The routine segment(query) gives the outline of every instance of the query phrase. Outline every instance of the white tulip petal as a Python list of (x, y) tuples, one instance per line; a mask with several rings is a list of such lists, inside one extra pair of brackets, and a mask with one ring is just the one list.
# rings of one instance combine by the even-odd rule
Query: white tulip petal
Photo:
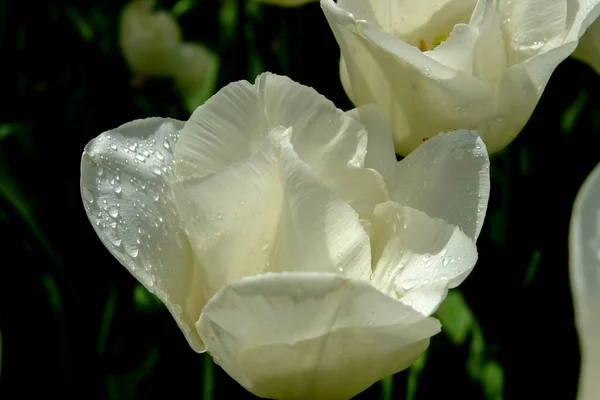
[[(293, 130), (290, 136), (293, 152), (318, 175), (326, 186), (333, 190), (340, 199), (349, 204), (360, 214), (371, 213), (374, 205), (389, 198), (385, 184), (380, 174), (363, 168), (368, 147), (368, 136), (364, 125), (336, 108), (334, 104), (311, 88), (296, 83), (286, 77), (263, 73), (257, 80), (260, 96), (268, 126), (292, 126)], [(378, 117), (372, 116), (368, 122)]]
[(250, 158), (202, 178), (190, 178), (183, 180), (175, 190), (177, 205), (199, 263), (206, 269), (205, 290), (209, 298), (228, 283), (246, 276), (273, 271), (315, 271), (340, 273), (366, 280), (370, 273), (370, 255), (369, 240), (354, 210), (335, 195), (295, 153), (289, 139), (293, 129), (276, 128), (270, 133), (258, 152)]
[(506, 46), (504, 40), (504, 35), (501, 24), (502, 20), (501, 16), (494, 2), (486, 1), (479, 1), (473, 13), (470, 24), (479, 31), (479, 36), (474, 53), (473, 66), (473, 75), (486, 84), (486, 86), (492, 90), (496, 90), (500, 79), (507, 66)]
[(513, 63), (520, 62), (542, 51), (556, 46), (563, 40), (567, 26), (567, 0), (529, 0), (527, 1), (504, 1), (500, 3), (499, 10), (503, 16), (503, 28), (507, 43), (512, 51), (508, 54)]
[(173, 162), (172, 151), (183, 123), (179, 121), (159, 118), (149, 118), (128, 123), (97, 137), (86, 146), (81, 163), (81, 190), (86, 212), (97, 234), (109, 251), (150, 291), (158, 296), (165, 304), (184, 333), (191, 346), (197, 351), (203, 351), (203, 345), (193, 326), (204, 304), (204, 294), (200, 285), (200, 270), (195, 264), (187, 237), (180, 229), (179, 220), (172, 198), (170, 185), (173, 179)]
[(575, 41), (581, 38), (591, 24), (597, 20), (600, 14), (600, 0), (576, 0), (567, 2), (568, 4), (568, 8), (567, 23), (570, 24), (570, 28), (564, 42)]
[(428, 345), (429, 337), (440, 331), (439, 322), (423, 315), (378, 291), (368, 283), (349, 279), (334, 274), (306, 273), (280, 273), (246, 278), (226, 286), (207, 304), (196, 326), (215, 362), (252, 393), (262, 397), (282, 399), (347, 399), (359, 393), (380, 379), (407, 368), (418, 358)]
[(353, 98), (352, 87), (347, 67), (345, 61), (343, 57), (340, 57), (340, 79), (344, 90), (350, 100), (354, 102)]
[(267, 137), (259, 150), (249, 159), (222, 169), (205, 177), (184, 179), (174, 186), (174, 193), (179, 215), (185, 228), (198, 261), (205, 270), (204, 290), (209, 298), (229, 282), (250, 275), (260, 274), (268, 269), (275, 238), (279, 229), (283, 191), (279, 175), (279, 144), (284, 128), (273, 130)]
[(219, 170), (227, 166), (246, 159), (256, 152), (270, 130), (267, 125), (262, 112), (261, 105), (257, 100), (256, 88), (247, 81), (239, 81), (227, 85), (194, 111), (184, 127), (175, 154), (176, 173), (178, 177), (183, 178), (194, 176), (202, 177)]
[(383, 177), (389, 191), (395, 186), (395, 178), (396, 158), (393, 145), (393, 140), (390, 127), (384, 115), (378, 107), (371, 104), (350, 110), (346, 114), (352, 118), (359, 121), (366, 127), (368, 134), (367, 154), (364, 163), (364, 167), (376, 170)]
[(464, 72), (472, 75), (473, 69), (474, 51), (479, 39), (479, 34), (478, 30), (471, 26), (466, 24), (457, 24), (452, 31), (448, 39), (441, 43), (433, 50), (426, 52), (428, 56), (442, 64), (458, 71)]
[(254, 86), (244, 81), (229, 84), (196, 110), (184, 127), (176, 153), (176, 173), (180, 178), (205, 176), (226, 166), (245, 160), (257, 151), (267, 134), (277, 127), (293, 127), (292, 143), (300, 158), (309, 165), (329, 184), (334, 186), (339, 177), (345, 175), (349, 168), (359, 168), (363, 166), (367, 145), (367, 136), (363, 125), (348, 117), (331, 102), (311, 88), (297, 83), (286, 77), (267, 73), (257, 76)]
[(291, 142), (300, 159), (311, 167), (325, 182), (329, 186), (335, 188), (339, 180), (348, 174), (349, 169), (362, 168), (367, 150), (367, 135), (364, 125), (347, 116), (330, 101), (312, 88), (296, 83), (287, 77), (270, 74), (263, 74), (257, 78), (257, 86), (267, 125), (271, 129), (276, 126), (293, 127)]
[[(282, 141), (281, 155), (285, 202), (283, 206), (280, 237), (277, 252), (273, 254), (273, 263), (271, 271), (318, 271), (340, 273), (353, 279), (368, 279), (371, 273), (371, 256), (369, 238), (359, 220), (359, 216), (354, 209), (323, 183), (319, 177), (299, 158), (288, 138), (284, 137)], [(368, 189), (364, 182), (356, 185)]]
[(600, 374), (600, 166), (597, 166), (586, 180), (576, 198), (571, 222), (569, 242), (570, 274), (576, 321), (580, 343), (582, 361), (578, 394), (578, 399), (583, 400), (597, 399), (600, 394), (600, 382), (598, 378)]
[(396, 165), (396, 186), (390, 198), (397, 203), (423, 211), (432, 218), (438, 218), (458, 227), (475, 242), (481, 230), (486, 212), (490, 189), (489, 172), (489, 160), (485, 145), (476, 132), (461, 130), (438, 135), (428, 140)]
[(372, 236), (373, 260), (375, 267), (372, 284), (385, 293), (398, 298), (403, 302), (425, 315), (431, 315), (445, 297), (448, 289), (458, 286), (468, 275), (474, 266), (477, 259), (477, 251), (474, 241), (466, 235), (458, 228), (440, 219), (432, 218), (426, 214), (413, 208), (405, 207), (391, 201), (378, 205), (375, 209), (375, 225), (373, 231), (377, 233)]

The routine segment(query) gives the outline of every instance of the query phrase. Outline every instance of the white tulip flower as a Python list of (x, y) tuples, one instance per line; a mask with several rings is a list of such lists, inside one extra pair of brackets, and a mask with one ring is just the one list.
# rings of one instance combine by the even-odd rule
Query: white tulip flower
[(297, 7), (302, 6), (306, 4), (316, 2), (320, 0), (255, 0), (256, 2), (263, 3), (280, 6), (283, 7)]
[(132, 71), (136, 74), (159, 77), (173, 77), (179, 56), (181, 39), (181, 31), (175, 19), (167, 12), (163, 10), (154, 10), (155, 0), (133, 0), (124, 7), (121, 15), (119, 37), (121, 50), (126, 61)]
[(483, 141), (472, 130), (436, 135), (403, 160), (396, 162), (389, 125), (376, 107), (366, 106), (344, 113), (318, 93), (287, 78), (266, 73), (257, 77), (254, 85), (244, 81), (229, 84), (195, 111), (187, 122), (158, 118), (134, 121), (96, 137), (85, 147), (81, 169), (81, 191), (87, 215), (104, 245), (142, 284), (164, 302), (193, 348), (199, 352), (208, 350), (217, 364), (252, 393), (262, 397), (282, 399), (348, 399), (380, 379), (409, 367), (428, 346), (429, 338), (440, 330), (438, 321), (430, 317), (452, 287), (457, 286), (469, 273), (477, 260), (476, 242), (485, 216), (489, 192), (489, 161)]
[(373, 103), (381, 108), (391, 124), (396, 151), (403, 155), (410, 153), (424, 140), (438, 133), (454, 129), (477, 129), (491, 154), (499, 151), (511, 142), (523, 128), (533, 111), (552, 73), (559, 63), (570, 55), (588, 26), (600, 13), (599, 0), (337, 0), (321, 0), (322, 8), (341, 49), (340, 76), (346, 92), (356, 106)]
[(598, 165), (584, 183), (575, 200), (571, 222), (569, 242), (570, 278), (575, 310), (576, 323), (579, 335), (582, 362), (581, 367), (578, 400), (592, 400), (600, 398), (600, 332), (600, 165)]
[(217, 55), (201, 44), (182, 41), (181, 30), (177, 22), (173, 16), (164, 10), (154, 10), (156, 0), (133, 0), (123, 8), (120, 23), (120, 46), (124, 57), (129, 67), (133, 73), (145, 76), (173, 78), (180, 89), (185, 92), (196, 90), (202, 85), (204, 79), (211, 74), (218, 65)]

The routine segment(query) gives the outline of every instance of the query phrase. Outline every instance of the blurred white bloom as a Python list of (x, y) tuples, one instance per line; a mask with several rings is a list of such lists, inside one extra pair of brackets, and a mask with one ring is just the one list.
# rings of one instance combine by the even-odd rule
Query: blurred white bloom
[(255, 0), (255, 1), (263, 3), (281, 6), (286, 7), (296, 7), (304, 5), (308, 3), (316, 2), (320, 0)]
[(424, 140), (438, 132), (466, 128), (478, 130), (491, 153), (499, 151), (512, 141), (527, 122), (556, 66), (573, 52), (580, 37), (600, 13), (599, 0), (423, 0), (417, 1), (385, 0), (322, 0), (321, 5), (341, 49), (340, 76), (346, 92), (355, 105), (374, 103), (381, 108), (391, 123), (397, 153), (409, 154)]
[(121, 17), (120, 30), (120, 44), (124, 57), (132, 72), (140, 75), (156, 77), (168, 77), (174, 79), (181, 90), (195, 90), (201, 83), (210, 70), (217, 66), (217, 57), (205, 47), (196, 43), (182, 42), (181, 31), (176, 21), (168, 12), (161, 10), (154, 10), (155, 0), (133, 0), (124, 7)]
[(570, 259), (570, 278), (575, 309), (576, 322), (579, 335), (582, 363), (581, 367), (578, 400), (594, 400), (600, 398), (600, 322), (600, 164), (592, 172), (582, 186), (575, 200), (571, 222), (569, 243)]
[(165, 303), (195, 351), (207, 350), (224, 370), (255, 395), (272, 398), (348, 399), (382, 378), (409, 367), (428, 345), (429, 337), (439, 332), (439, 323), (431, 316), (448, 292), (467, 276), (478, 258), (475, 243), (484, 220), (489, 192), (488, 156), (482, 140), (472, 131), (458, 131), (433, 137), (401, 162), (396, 162), (389, 125), (376, 107), (366, 106), (344, 113), (315, 91), (278, 75), (262, 74), (253, 85), (244, 81), (229, 84), (204, 104), (186, 122), (157, 118), (134, 121), (100, 135), (86, 146), (81, 167), (81, 191), (87, 215), (107, 249), (142, 283)]
[(577, 48), (573, 54), (573, 57), (578, 59), (586, 63), (596, 71), (596, 73), (600, 73), (600, 20), (597, 20), (593, 23), (592, 23), (580, 40)]

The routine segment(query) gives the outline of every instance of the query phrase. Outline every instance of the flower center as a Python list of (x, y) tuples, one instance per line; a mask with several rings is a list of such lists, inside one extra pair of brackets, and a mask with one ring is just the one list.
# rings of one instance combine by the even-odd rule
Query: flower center
[(380, 20), (383, 28), (388, 32), (406, 43), (416, 47), (423, 52), (432, 50), (448, 39), (456, 24), (468, 24), (476, 4), (476, 0), (447, 0), (443, 1), (421, 0), (419, 1), (402, 3), (403, 7), (393, 10), (385, 10), (388, 14), (381, 12)]
[(423, 52), (434, 49), (439, 45), (444, 42), (449, 38), (450, 34), (451, 33), (447, 33), (445, 34), (441, 34), (435, 37), (434, 38), (431, 44), (431, 47), (428, 48), (427, 43), (425, 39), (420, 39), (417, 47)]

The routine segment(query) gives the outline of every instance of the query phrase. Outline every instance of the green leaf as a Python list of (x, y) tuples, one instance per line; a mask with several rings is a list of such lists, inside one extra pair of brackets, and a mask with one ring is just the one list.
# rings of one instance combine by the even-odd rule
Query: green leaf
[(381, 391), (381, 400), (390, 400), (392, 399), (393, 389), (393, 375), (385, 378), (380, 381)]
[(164, 304), (152, 293), (148, 291), (145, 287), (138, 283), (134, 288), (133, 293), (134, 304), (136, 309), (140, 311), (149, 312), (153, 312), (158, 310), (164, 308)]
[(539, 250), (535, 250), (532, 254), (532, 258), (526, 270), (526, 273), (525, 278), (523, 284), (524, 287), (528, 287), (533, 279), (534, 276), (541, 259), (541, 251)]
[(36, 222), (32, 208), (19, 186), (9, 173), (8, 167), (4, 161), (5, 157), (0, 153), (0, 197), (13, 207), (23, 222), (27, 224), (29, 228), (45, 250), (58, 267), (62, 273), (62, 261)]
[(180, 0), (175, 3), (175, 4), (171, 10), (171, 14), (176, 18), (180, 17), (195, 8), (197, 4), (197, 0)]
[(109, 291), (107, 300), (105, 305), (101, 323), (99, 335), (98, 334), (97, 352), (99, 356), (103, 356), (106, 350), (112, 324), (113, 319), (116, 311), (117, 297), (117, 291), (115, 287), (111, 286)]
[(459, 290), (455, 289), (449, 292), (447, 297), (436, 312), (436, 317), (442, 322), (442, 330), (456, 346), (464, 345), (470, 339), (468, 346), (468, 354), (466, 370), (472, 380), (479, 383), (487, 400), (501, 400), (503, 396), (503, 369), (496, 361), (487, 359), (485, 339), (482, 330), (468, 304)]
[(197, 87), (190, 89), (182, 90), (183, 99), (186, 110), (191, 113), (198, 107), (206, 102), (215, 92), (218, 77), (219, 67), (219, 58), (215, 54), (213, 63), (207, 63), (208, 67), (201, 82)]
[(406, 400), (415, 400), (418, 388), (418, 383), (419, 377), (425, 366), (427, 359), (427, 351), (422, 354), (420, 358), (415, 361), (408, 371), (408, 375), (406, 395)]
[(444, 301), (440, 306), (436, 314), (437, 318), (441, 320), (443, 332), (448, 336), (455, 345), (460, 345), (464, 343), (469, 333), (474, 329), (475, 318), (460, 291), (456, 290), (451, 290)]
[(570, 133), (575, 125), (589, 99), (589, 93), (585, 90), (580, 92), (573, 102), (563, 113), (561, 117), (560, 129), (561, 133), (566, 134)]
[(480, 376), (481, 383), (485, 396), (487, 400), (503, 400), (503, 395), (504, 379), (503, 368), (495, 361), (488, 361), (483, 367)]
[(154, 369), (160, 356), (159, 350), (155, 348), (151, 348), (146, 358), (139, 367), (132, 371), (120, 374), (109, 375), (107, 378), (107, 386), (110, 400), (135, 400), (137, 397), (138, 388), (141, 381), (150, 375)]

